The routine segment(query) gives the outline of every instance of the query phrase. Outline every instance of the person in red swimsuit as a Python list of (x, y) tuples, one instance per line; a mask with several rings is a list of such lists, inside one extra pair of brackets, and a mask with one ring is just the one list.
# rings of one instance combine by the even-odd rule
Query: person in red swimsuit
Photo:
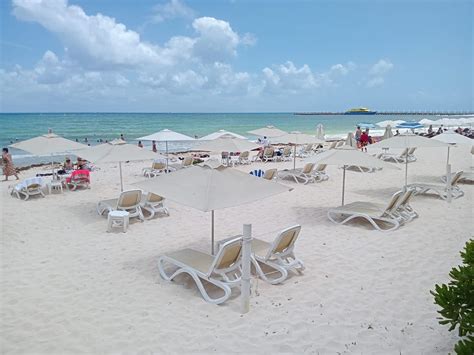
[(366, 130), (361, 134), (360, 138), (361, 150), (367, 152), (367, 146), (369, 142), (369, 139), (368, 130)]

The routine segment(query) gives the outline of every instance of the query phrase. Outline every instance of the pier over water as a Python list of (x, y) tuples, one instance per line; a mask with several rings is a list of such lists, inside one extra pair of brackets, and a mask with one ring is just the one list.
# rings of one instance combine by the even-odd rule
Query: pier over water
[[(374, 115), (424, 115), (447, 116), (453, 116), (474, 115), (474, 112), (470, 111), (377, 111)], [(295, 112), (294, 115), (345, 115), (347, 112)], [(362, 113), (358, 115), (363, 115)]]

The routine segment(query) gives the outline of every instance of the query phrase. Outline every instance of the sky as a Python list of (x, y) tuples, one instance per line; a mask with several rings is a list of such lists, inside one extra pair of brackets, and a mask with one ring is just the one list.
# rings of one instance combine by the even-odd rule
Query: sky
[(473, 4), (472, 0), (351, 0), (302, 1), (278, 0), (4, 0), (0, 2), (1, 22), (0, 45), (0, 112), (268, 112), (341, 111), (362, 106), (377, 110), (473, 110)]

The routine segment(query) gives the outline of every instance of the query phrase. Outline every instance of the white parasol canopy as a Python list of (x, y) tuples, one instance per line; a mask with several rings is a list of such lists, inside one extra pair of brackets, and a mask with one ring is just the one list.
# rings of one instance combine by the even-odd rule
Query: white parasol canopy
[(385, 131), (383, 137), (382, 135), (382, 140), (385, 140), (394, 136), (392, 130), (391, 125), (389, 124), (385, 127)]
[(195, 139), (189, 136), (167, 129), (164, 129), (160, 131), (147, 136), (136, 138), (139, 140), (148, 141), (152, 141), (165, 142), (166, 150), (166, 163), (167, 167), (166, 171), (168, 171), (168, 161), (169, 163), (168, 154), (168, 142), (177, 141), (194, 141)]
[(271, 126), (268, 126), (257, 129), (250, 131), (247, 132), (249, 133), (258, 136), (264, 137), (264, 136), (269, 138), (281, 136), (287, 133), (287, 132), (270, 125)]
[(50, 132), (50, 133), (33, 138), (10, 145), (10, 147), (16, 148), (38, 156), (55, 155), (59, 155), (67, 153), (79, 149), (87, 148), (87, 146), (83, 144), (67, 139)]
[(450, 146), (453, 145), (467, 145), (474, 146), (474, 140), (472, 139), (457, 133), (453, 130), (449, 130), (447, 131), (432, 138), (432, 139), (440, 141), (448, 144), (447, 159), (447, 164), (449, 164), (450, 150)]
[(193, 151), (198, 151), (223, 152), (238, 152), (249, 151), (260, 147), (258, 144), (251, 142), (245, 139), (241, 139), (228, 136), (209, 141), (203, 142), (197, 145), (192, 148)]
[(245, 139), (247, 138), (243, 136), (229, 131), (224, 130), (220, 130), (218, 131), (217, 131), (207, 135), (200, 138), (198, 139), (201, 140), (205, 141), (208, 140), (214, 140), (223, 137), (232, 137), (241, 139)]
[(300, 131), (294, 131), (275, 138), (272, 140), (276, 143), (285, 144), (294, 144), (294, 170), (296, 166), (296, 146), (304, 144), (324, 144), (326, 141), (318, 139), (314, 136), (299, 132)]
[[(394, 136), (371, 145), (371, 148), (378, 148), (385, 149), (392, 148), (399, 149), (422, 148), (443, 147), (447, 147), (447, 144), (439, 141), (416, 135), (401, 135), (397, 136)], [(408, 159), (405, 159), (405, 186), (407, 185), (407, 181)]]
[(244, 173), (235, 169), (227, 168), (220, 165), (216, 168), (206, 165), (202, 166), (195, 166), (134, 184), (136, 186), (146, 191), (154, 193), (183, 205), (195, 208), (205, 212), (211, 211), (211, 223), (212, 253), (214, 253), (214, 211), (220, 209), (242, 205), (256, 201), (291, 190), (289, 187)]
[(354, 134), (351, 132), (349, 132), (345, 141), (345, 145), (348, 146), (355, 148), (357, 148), (357, 142), (354, 137)]
[(343, 146), (339, 148), (335, 148), (305, 159), (306, 162), (321, 164), (338, 165), (343, 167), (342, 205), (344, 205), (345, 179), (346, 167), (354, 165), (359, 166), (378, 168), (399, 169), (399, 168), (392, 164), (383, 161), (349, 146)]
[(325, 136), (324, 127), (322, 124), (318, 124), (316, 128), (316, 138), (320, 139), (321, 140), (325, 140)]
[(119, 162), (120, 171), (121, 189), (123, 192), (123, 184), (121, 162), (128, 161), (137, 161), (158, 159), (159, 158), (164, 158), (158, 154), (131, 144), (127, 144), (124, 140), (116, 139), (111, 142), (75, 151), (74, 154), (94, 163), (106, 163)]

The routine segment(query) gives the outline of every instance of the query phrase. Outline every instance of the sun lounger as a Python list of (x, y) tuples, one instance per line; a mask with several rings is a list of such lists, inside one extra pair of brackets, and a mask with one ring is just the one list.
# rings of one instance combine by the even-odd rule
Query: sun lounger
[(312, 171), (314, 168), (314, 164), (312, 163), (308, 163), (301, 169), (283, 170), (279, 172), (278, 177), (282, 179), (291, 178), (297, 183), (302, 183), (306, 184), (310, 182), (314, 182), (315, 180), (314, 176), (312, 175)]
[[(252, 239), (252, 263), (254, 266), (258, 276), (270, 284), (277, 284), (283, 282), (288, 276), (288, 271), (293, 270), (301, 272), (305, 269), (303, 262), (294, 256), (294, 250), (295, 243), (299, 235), (301, 228), (300, 224), (285, 229), (280, 232), (272, 243), (265, 242), (265, 241), (255, 238)], [(274, 270), (278, 271), (279, 277), (273, 278), (268, 276), (261, 268), (261, 264), (269, 267)]]
[(376, 171), (374, 170), (376, 169), (367, 167), (351, 165), (346, 167), (346, 170), (357, 172), (366, 173), (372, 173)]
[[(399, 200), (401, 193), (399, 192), (392, 196), (392, 198), (386, 206), (380, 204), (368, 202), (354, 202), (346, 205), (331, 209), (328, 212), (328, 217), (332, 222), (342, 225), (355, 218), (361, 218), (365, 219), (376, 229), (380, 231), (391, 231), (396, 229), (406, 220), (396, 212), (397, 201)], [(382, 223), (390, 224), (390, 228), (383, 228)]]
[[(241, 285), (241, 260), (242, 238), (240, 237), (231, 240), (223, 244), (215, 257), (211, 255), (191, 249), (185, 249), (159, 257), (158, 266), (161, 277), (168, 281), (172, 281), (175, 277), (183, 273), (189, 274), (195, 282), (203, 298), (210, 303), (219, 304), (224, 302), (231, 296), (231, 288)], [(223, 291), (224, 295), (215, 298), (210, 296), (203, 285), (202, 280), (212, 284)], [(170, 275), (165, 272), (165, 262), (179, 268)]]
[(404, 222), (409, 222), (418, 217), (418, 213), (410, 206), (410, 201), (414, 193), (414, 189), (409, 189), (403, 193), (401, 193), (399, 198), (394, 208), (394, 214), (401, 216), (404, 220)]
[(90, 188), (90, 172), (87, 170), (76, 170), (72, 172), (71, 177), (67, 178), (66, 179), (66, 184), (67, 188), (71, 190), (75, 190), (79, 187)]
[(274, 153), (274, 148), (270, 147), (268, 147), (264, 149), (264, 154), (263, 152), (262, 160), (263, 162), (274, 161), (275, 158)]
[(12, 196), (14, 195), (18, 198), (26, 201), (32, 196), (38, 195), (44, 198), (45, 196), (42, 190), (45, 185), (44, 180), (40, 177), (34, 177), (26, 179), (20, 183), (16, 184), (13, 188), (11, 192)]
[[(435, 194), (439, 196), (441, 199), (446, 200), (448, 199), (448, 190), (446, 184), (439, 185), (422, 183), (414, 183), (407, 185), (407, 187), (414, 190), (414, 195), (425, 194), (430, 191)], [(457, 185), (464, 171), (460, 171), (452, 176), (450, 187), (451, 191), (451, 197), (455, 199), (462, 197), (465, 193)]]
[(385, 153), (380, 156), (380, 159), (384, 161), (398, 163), (405, 163), (405, 162), (407, 158), (409, 163), (416, 160), (416, 157), (414, 160), (407, 157), (411, 149), (407, 148), (405, 148), (402, 152), (402, 153), (398, 155)]
[(325, 181), (329, 179), (329, 177), (326, 172), (326, 170), (327, 164), (318, 164), (312, 171), (312, 175), (317, 182)]
[(291, 154), (292, 150), (291, 147), (287, 146), (283, 149), (282, 155), (277, 157), (278, 160), (281, 161), (291, 161), (292, 159)]
[(142, 196), (140, 206), (142, 210), (146, 210), (150, 215), (145, 219), (152, 219), (156, 213), (163, 213), (169, 216), (169, 212), (168, 208), (164, 205), (165, 199), (163, 197), (150, 192), (147, 194)]
[[(468, 184), (472, 184), (474, 181), (474, 172), (463, 172), (459, 180), (458, 179), (458, 183), (463, 184), (461, 183)], [(441, 181), (444, 183), (446, 183), (446, 175), (442, 175), (444, 176), (441, 176)]]
[(141, 204), (142, 190), (130, 190), (128, 191), (123, 191), (118, 199), (112, 199), (108, 200), (100, 201), (97, 206), (97, 211), (99, 215), (104, 215), (105, 212), (109, 213), (111, 211), (116, 210), (120, 210), (129, 212), (129, 218), (138, 217), (142, 222), (144, 219), (140, 204)]
[(245, 151), (240, 153), (238, 160), (238, 163), (243, 165), (245, 164), (249, 164), (251, 163), (249, 159), (249, 151)]
[(166, 171), (166, 163), (162, 162), (156, 162), (156, 161), (152, 163), (152, 167), (150, 168), (143, 168), (142, 172), (144, 176), (150, 178), (155, 177), (162, 174)]
[(264, 174), (263, 177), (263, 178), (268, 180), (272, 180), (277, 178), (277, 169), (267, 169)]

